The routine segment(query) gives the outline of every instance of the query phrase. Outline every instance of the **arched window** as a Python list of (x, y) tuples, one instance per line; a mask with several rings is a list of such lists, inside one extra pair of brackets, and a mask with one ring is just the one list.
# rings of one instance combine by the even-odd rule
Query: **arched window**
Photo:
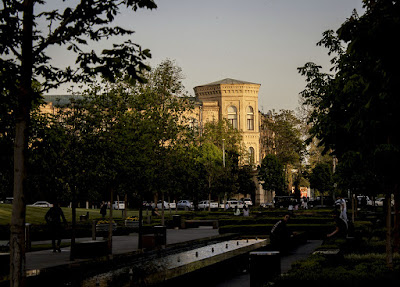
[(228, 109), (228, 121), (232, 124), (230, 125), (234, 126), (232, 127), (237, 129), (238, 127), (237, 112), (237, 108), (234, 106), (229, 106)]
[(250, 105), (247, 109), (247, 129), (250, 130), (254, 130), (254, 111), (252, 107)]
[(255, 161), (255, 152), (253, 147), (250, 147), (248, 151), (249, 153), (249, 165), (254, 165)]
[(191, 118), (189, 122), (189, 124), (190, 128), (195, 129), (199, 128), (198, 127), (198, 120), (195, 118)]

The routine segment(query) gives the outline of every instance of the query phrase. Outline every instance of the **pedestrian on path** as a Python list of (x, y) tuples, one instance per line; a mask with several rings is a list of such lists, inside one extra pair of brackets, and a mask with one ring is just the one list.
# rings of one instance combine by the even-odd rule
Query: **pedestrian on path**
[(107, 204), (103, 201), (100, 208), (100, 214), (101, 214), (103, 219), (105, 218), (107, 210)]
[(341, 197), (338, 197), (338, 200), (335, 202), (339, 205), (340, 209), (340, 213), (339, 217), (345, 222), (346, 226), (348, 226), (347, 209), (347, 205), (345, 199)]
[[(64, 228), (63, 228), (63, 224), (67, 225), (67, 222), (63, 212), (59, 205), (59, 204), (56, 200), (48, 211), (45, 216), (45, 219), (49, 229), (50, 235), (51, 233), (53, 252), (57, 252), (55, 251), (61, 252), (60, 246), (61, 244), (61, 240)], [(62, 224), (61, 219), (64, 223)]]
[(248, 217), (249, 215), (249, 209), (246, 204), (245, 204), (243, 208), (243, 215), (244, 217)]
[(290, 239), (293, 235), (293, 233), (288, 229), (287, 224), (291, 216), (292, 215), (288, 212), (284, 214), (283, 218), (276, 223), (272, 228), (270, 234), (270, 240), (272, 247), (273, 247), (280, 251), (284, 253), (288, 251), (289, 243)]
[(336, 225), (336, 227), (334, 231), (328, 234), (327, 233), (327, 238), (334, 237), (346, 237), (347, 235), (347, 223), (341, 218), (340, 217), (340, 212), (336, 210), (334, 210), (332, 214), (333, 217)]

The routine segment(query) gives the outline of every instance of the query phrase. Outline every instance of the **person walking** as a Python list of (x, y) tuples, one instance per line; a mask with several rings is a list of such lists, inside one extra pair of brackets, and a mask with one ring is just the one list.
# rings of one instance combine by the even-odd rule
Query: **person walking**
[(341, 197), (338, 197), (337, 203), (340, 207), (340, 213), (339, 217), (345, 222), (346, 226), (348, 226), (347, 209), (347, 205), (345, 199)]
[(243, 208), (243, 216), (248, 217), (249, 215), (249, 209), (246, 204), (245, 204)]
[(336, 225), (336, 227), (334, 231), (328, 234), (327, 233), (327, 238), (333, 237), (333, 236), (337, 237), (341, 237), (345, 238), (347, 235), (347, 231), (348, 229), (347, 224), (340, 216), (340, 212), (336, 210), (334, 210), (332, 214), (333, 217)]
[(282, 219), (277, 222), (272, 228), (270, 234), (270, 241), (272, 246), (283, 253), (287, 253), (289, 246), (289, 241), (293, 234), (292, 233), (288, 228), (287, 226), (287, 222), (289, 221), (291, 214), (289, 213), (285, 213)]
[(57, 252), (55, 251), (61, 252), (60, 245), (63, 232), (63, 226), (61, 220), (63, 221), (64, 225), (67, 225), (67, 221), (61, 208), (58, 202), (54, 202), (53, 205), (48, 211), (45, 216), (45, 219), (48, 226), (52, 241), (53, 252)]
[(107, 204), (103, 201), (100, 208), (100, 214), (101, 214), (103, 219), (105, 218), (107, 210)]

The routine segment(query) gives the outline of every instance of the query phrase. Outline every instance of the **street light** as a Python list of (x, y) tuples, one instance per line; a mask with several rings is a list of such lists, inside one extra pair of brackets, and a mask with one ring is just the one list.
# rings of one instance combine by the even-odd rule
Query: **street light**
[[(224, 142), (225, 144), (225, 139), (222, 139), (222, 143), (223, 157), (223, 162), (224, 172), (225, 170), (225, 147)], [(224, 211), (226, 210), (226, 206), (227, 194), (225, 190), (224, 199)]]
[(222, 143), (223, 155), (223, 166), (225, 169), (225, 146), (224, 145), (225, 139), (222, 139)]

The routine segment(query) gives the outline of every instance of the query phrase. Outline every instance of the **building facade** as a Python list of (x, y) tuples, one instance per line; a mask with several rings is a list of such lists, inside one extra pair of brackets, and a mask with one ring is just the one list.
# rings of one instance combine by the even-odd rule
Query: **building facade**
[(234, 127), (242, 132), (243, 140), (249, 155), (249, 161), (252, 165), (256, 166), (260, 164), (260, 116), (258, 110), (258, 93), (261, 85), (254, 83), (231, 79), (225, 79), (200, 86), (194, 87), (194, 90), (197, 104), (195, 110), (196, 119), (201, 126), (210, 121), (217, 121), (224, 118), (228, 120)]

